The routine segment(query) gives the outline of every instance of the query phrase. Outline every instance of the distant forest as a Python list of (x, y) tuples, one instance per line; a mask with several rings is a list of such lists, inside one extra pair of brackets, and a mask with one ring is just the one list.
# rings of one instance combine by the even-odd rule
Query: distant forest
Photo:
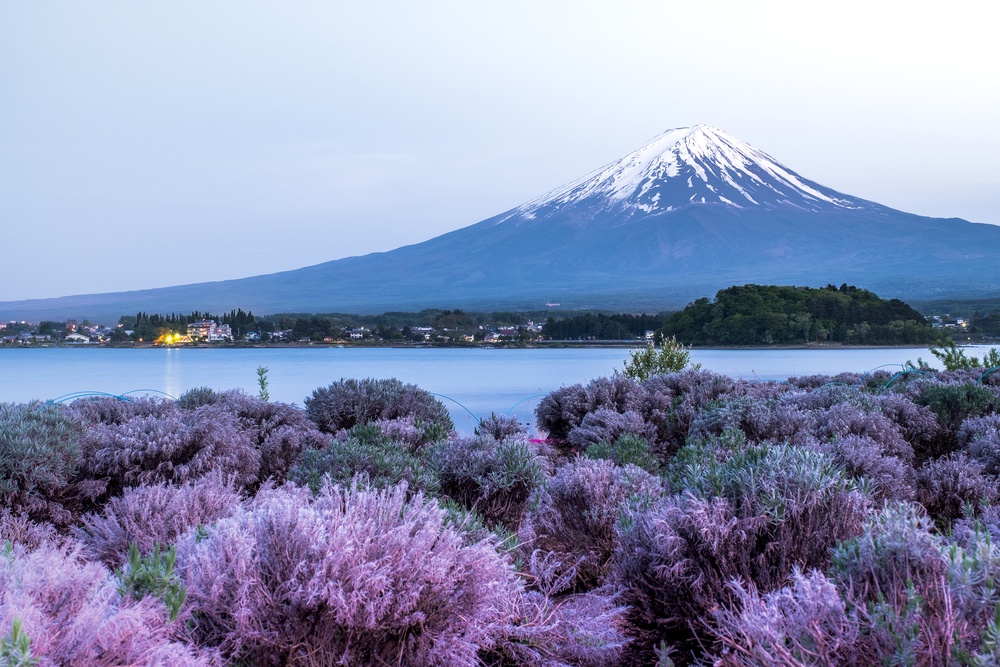
[(675, 336), (686, 345), (740, 345), (803, 344), (817, 342), (834, 342), (848, 344), (926, 344), (942, 339), (941, 331), (933, 329), (919, 312), (898, 299), (884, 300), (867, 290), (844, 284), (838, 288), (832, 285), (822, 288), (745, 285), (720, 290), (713, 301), (703, 297), (667, 318), (658, 332), (661, 336)]
[(643, 337), (646, 331), (655, 331), (663, 326), (667, 318), (667, 312), (656, 315), (606, 314), (588, 313), (559, 319), (549, 316), (543, 328), (543, 335), (547, 338), (555, 340), (628, 340)]

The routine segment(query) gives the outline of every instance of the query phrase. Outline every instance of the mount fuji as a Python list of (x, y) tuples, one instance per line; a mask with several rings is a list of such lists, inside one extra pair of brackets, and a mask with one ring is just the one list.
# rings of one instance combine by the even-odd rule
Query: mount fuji
[(660, 310), (674, 308), (733, 284), (855, 284), (891, 298), (981, 297), (1000, 291), (1000, 226), (912, 215), (836, 191), (802, 177), (767, 154), (715, 128), (699, 125), (667, 131), (614, 163), (495, 217), (420, 243), (385, 252), (337, 260), (291, 271), (235, 280), (130, 292), (0, 303), (0, 318), (36, 319), (88, 318), (105, 320), (136, 311), (158, 312), (225, 311), (238, 307), (260, 313), (293, 312), (377, 312), (426, 308), (538, 309), (548, 302), (574, 307)]

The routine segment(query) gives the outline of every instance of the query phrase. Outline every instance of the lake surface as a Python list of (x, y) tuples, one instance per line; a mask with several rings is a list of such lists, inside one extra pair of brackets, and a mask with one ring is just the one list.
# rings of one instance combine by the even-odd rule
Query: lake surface
[[(471, 432), (477, 417), (487, 417), (492, 413), (509, 413), (533, 425), (533, 411), (542, 396), (558, 388), (612, 374), (630, 354), (622, 348), (521, 349), (366, 348), (323, 348), (203, 349), (98, 349), (76, 348), (0, 349), (0, 401), (13, 402), (53, 399), (77, 392), (101, 392), (118, 395), (130, 392), (164, 394), (175, 397), (192, 388), (206, 386), (221, 390), (239, 388), (257, 395), (257, 366), (267, 367), (271, 400), (301, 405), (314, 389), (343, 378), (397, 378), (438, 395), (449, 408), (458, 429)], [(795, 350), (693, 350), (690, 359), (710, 370), (738, 378), (781, 381), (791, 376), (866, 371), (888, 364), (897, 366), (921, 356), (927, 362), (936, 362), (926, 349), (904, 348)], [(979, 357), (989, 346), (970, 347), (967, 353)]]

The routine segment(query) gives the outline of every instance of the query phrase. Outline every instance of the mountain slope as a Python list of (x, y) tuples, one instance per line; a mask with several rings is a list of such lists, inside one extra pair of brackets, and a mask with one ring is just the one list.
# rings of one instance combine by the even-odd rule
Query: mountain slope
[(132, 292), (0, 303), (0, 318), (57, 319), (68, 317), (106, 319), (141, 309), (152, 312), (222, 311), (240, 307), (258, 312), (376, 312), (427, 307), (535, 308), (551, 300), (573, 307), (670, 309), (733, 284), (857, 284), (887, 297), (916, 298), (987, 294), (1000, 288), (994, 267), (1000, 266), (1000, 227), (913, 215), (834, 191), (799, 175), (762, 152), (714, 128), (697, 126), (669, 131), (616, 162), (503, 214), (427, 241), (388, 252), (337, 260), (288, 272), (235, 280)]

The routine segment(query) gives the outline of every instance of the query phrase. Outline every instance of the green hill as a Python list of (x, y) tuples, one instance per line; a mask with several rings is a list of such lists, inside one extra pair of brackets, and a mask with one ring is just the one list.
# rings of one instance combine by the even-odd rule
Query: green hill
[(692, 345), (779, 345), (830, 342), (856, 345), (875, 344), (925, 344), (938, 340), (939, 335), (916, 310), (898, 299), (886, 300), (867, 290), (844, 284), (839, 288), (829, 285), (824, 288), (785, 286), (763, 286), (750, 284), (722, 289), (711, 302), (708, 298), (699, 299), (680, 311), (669, 316), (659, 333)]

